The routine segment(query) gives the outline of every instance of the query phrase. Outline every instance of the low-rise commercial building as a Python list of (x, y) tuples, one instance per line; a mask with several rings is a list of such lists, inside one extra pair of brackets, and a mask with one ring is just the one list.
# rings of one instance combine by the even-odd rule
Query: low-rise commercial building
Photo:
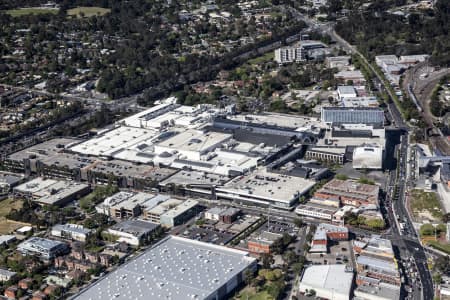
[(21, 183), (24, 179), (24, 176), (21, 174), (17, 174), (6, 172), (0, 172), (0, 196), (8, 195), (8, 194), (12, 189), (14, 187)]
[(331, 221), (338, 208), (336, 207), (322, 205), (310, 203), (305, 203), (307, 204), (301, 204), (296, 207), (295, 211), (298, 215), (306, 217), (316, 218)]
[(301, 277), (299, 288), (300, 293), (307, 295), (313, 295), (311, 291), (315, 291), (315, 297), (327, 299), (344, 300), (348, 300), (351, 298), (354, 272), (345, 265), (314, 265), (306, 268)]
[(178, 199), (172, 198), (170, 198), (166, 200), (155, 206), (151, 208), (145, 208), (142, 217), (142, 219), (147, 220), (154, 223), (160, 224), (161, 219), (161, 215), (162, 215), (173, 208), (183, 203), (183, 201)]
[(17, 240), (16, 236), (14, 235), (0, 235), (0, 246), (8, 245), (9, 244)]
[(39, 177), (17, 186), (13, 190), (14, 194), (20, 196), (30, 198), (37, 203), (41, 205), (49, 205), (62, 206), (72, 201), (80, 198), (90, 192), (90, 185), (70, 181), (56, 180)]
[(87, 237), (92, 233), (92, 230), (90, 229), (85, 228), (81, 225), (75, 224), (60, 224), (53, 226), (51, 231), (51, 235), (62, 238), (66, 239), (79, 241), (83, 242), (86, 241)]
[(216, 221), (220, 221), (224, 223), (231, 224), (237, 217), (240, 212), (240, 210), (236, 208), (231, 207), (225, 208), (227, 207), (215, 207), (208, 209), (205, 213), (205, 219), (210, 220)]
[(350, 62), (351, 58), (350, 56), (333, 56), (331, 57), (327, 57), (325, 62), (329, 68), (333, 68), (342, 69), (346, 67), (350, 66)]
[(169, 227), (169, 228), (183, 224), (194, 216), (199, 212), (199, 203), (195, 200), (190, 199), (185, 201), (177, 206), (160, 215), (160, 224), (165, 227)]
[(270, 231), (264, 231), (253, 237), (250, 237), (247, 242), (247, 247), (249, 251), (250, 252), (256, 254), (268, 254), (272, 253), (274, 243), (279, 240), (282, 236), (281, 234), (269, 232)]
[(359, 254), (356, 259), (356, 266), (358, 273), (356, 281), (358, 285), (374, 285), (374, 282), (379, 283), (386, 283), (392, 285), (400, 286), (401, 282), (400, 274), (398, 268), (394, 255), (392, 244), (389, 240), (383, 239), (378, 236), (374, 235), (365, 243), (358, 242), (359, 246), (354, 251)]
[(379, 186), (375, 185), (365, 184), (359, 183), (352, 180), (344, 180), (334, 179), (327, 183), (320, 189), (314, 193), (314, 198), (319, 199), (339, 199), (342, 205), (351, 205), (357, 207), (364, 205), (376, 205), (378, 208), (379, 200)]
[(37, 237), (32, 237), (27, 240), (21, 243), (17, 246), (17, 250), (24, 255), (36, 255), (44, 260), (48, 260), (53, 258), (59, 255), (63, 255), (69, 251), (69, 246), (65, 243), (53, 240)]
[(118, 223), (107, 229), (107, 233), (117, 237), (119, 242), (124, 242), (133, 246), (137, 246), (145, 244), (150, 241), (155, 234), (155, 233), (160, 226), (161, 225), (150, 222), (141, 220), (128, 220)]
[(359, 285), (354, 291), (355, 299), (362, 300), (396, 300), (400, 299), (401, 289), (400, 291), (400, 286), (383, 283), (379, 283), (374, 285), (368, 284)]
[(349, 233), (348, 228), (342, 226), (338, 226), (324, 223), (318, 224), (318, 226), (312, 240), (311, 244), (310, 253), (324, 253), (328, 251), (328, 241), (340, 241), (349, 239)]

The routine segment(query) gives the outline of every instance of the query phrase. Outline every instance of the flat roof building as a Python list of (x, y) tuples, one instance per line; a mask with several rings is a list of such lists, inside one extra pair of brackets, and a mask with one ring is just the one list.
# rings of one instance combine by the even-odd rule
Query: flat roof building
[(353, 279), (354, 275), (353, 270), (348, 269), (348, 267), (344, 265), (314, 265), (306, 268), (302, 276), (299, 287), (300, 294), (308, 294), (308, 291), (313, 290), (316, 292), (315, 296), (320, 298), (340, 300), (349, 300), (351, 295)]
[(338, 86), (337, 91), (339, 99), (341, 100), (345, 98), (353, 98), (357, 97), (357, 95), (356, 90), (354, 86)]
[(159, 224), (152, 223), (147, 221), (139, 220), (127, 220), (122, 222), (121, 222), (114, 225), (107, 230), (107, 233), (118, 237), (118, 242), (124, 242), (131, 245), (136, 246), (140, 245), (145, 244), (150, 241), (151, 237), (160, 226)]
[(297, 201), (300, 196), (304, 194), (315, 185), (315, 181), (294, 176), (268, 172), (262, 169), (260, 169), (248, 175), (236, 177), (223, 186), (216, 188), (216, 194), (218, 198), (226, 199), (238, 202), (247, 202), (258, 205), (271, 205), (280, 208), (287, 209), (291, 209)]
[(160, 225), (171, 228), (172, 227), (177, 226), (182, 224), (197, 214), (198, 210), (198, 206), (199, 202), (195, 200), (189, 199), (180, 204), (164, 213), (160, 215)]
[(54, 226), (53, 226), (51, 231), (51, 235), (62, 238), (66, 239), (79, 241), (83, 242), (86, 241), (87, 237), (92, 233), (92, 229), (85, 228), (81, 225), (75, 224), (58, 224)]
[(205, 132), (191, 129), (179, 133), (174, 136), (155, 145), (155, 153), (158, 154), (165, 152), (169, 152), (177, 151), (182, 156), (189, 160), (201, 160), (201, 157), (211, 151), (220, 146), (231, 139), (233, 135), (224, 133), (212, 132)]
[(353, 152), (353, 156), (352, 163), (354, 169), (358, 169), (381, 170), (383, 167), (383, 160), (384, 154), (382, 145), (372, 144), (367, 144), (369, 145), (364, 145), (360, 147), (356, 147)]
[(373, 285), (367, 284), (359, 285), (354, 291), (355, 298), (353, 299), (360, 300), (396, 300), (400, 299), (401, 290), (399, 286), (389, 284), (385, 283), (378, 283), (380, 284)]
[(307, 217), (314, 218), (322, 219), (330, 221), (332, 220), (333, 216), (339, 209), (338, 207), (328, 206), (311, 203), (307, 203), (305, 204), (301, 204), (296, 207), (295, 212), (297, 214), (301, 216)]
[(204, 300), (223, 299), (242, 283), (247, 269), (256, 270), (256, 259), (249, 257), (249, 253), (225, 247), (173, 236), (169, 236), (140, 255), (119, 267), (75, 296), (73, 300), (109, 300), (115, 298), (133, 299), (142, 300), (147, 299), (162, 300), (167, 299), (178, 300), (193, 299)]
[(314, 199), (339, 199), (342, 205), (350, 205), (358, 207), (362, 205), (368, 205), (372, 204), (378, 206), (379, 202), (379, 189), (380, 189), (378, 185), (363, 184), (352, 180), (345, 180), (333, 179), (318, 190), (314, 194)]
[(37, 255), (43, 259), (48, 260), (53, 258), (59, 255), (63, 255), (69, 251), (69, 246), (65, 243), (53, 240), (37, 237), (31, 237), (17, 246), (17, 251), (21, 252), (24, 255)]
[(322, 107), (321, 114), (321, 119), (324, 123), (337, 125), (340, 124), (375, 124), (381, 126), (384, 124), (384, 112), (381, 108), (367, 107)]
[(256, 254), (261, 254), (263, 253), (268, 254), (272, 253), (273, 249), (273, 246), (275, 242), (282, 238), (282, 235), (278, 233), (274, 233), (267, 231), (262, 231), (262, 232), (256, 235), (249, 238), (247, 242), (247, 247), (249, 251), (250, 252)]
[(13, 188), (14, 194), (26, 197), (32, 198), (34, 202), (36, 202), (41, 205), (49, 205), (62, 206), (89, 193), (90, 191), (90, 186), (86, 184), (70, 181), (56, 180), (39, 177)]

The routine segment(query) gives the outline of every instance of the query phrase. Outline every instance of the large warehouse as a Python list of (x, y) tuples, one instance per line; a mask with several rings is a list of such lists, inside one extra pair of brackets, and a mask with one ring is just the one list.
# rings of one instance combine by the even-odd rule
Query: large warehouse
[(299, 287), (300, 293), (307, 294), (312, 290), (315, 291), (316, 298), (321, 298), (339, 300), (349, 300), (351, 295), (354, 272), (347, 269), (346, 265), (316, 265), (305, 268)]
[(173, 236), (169, 236), (158, 243), (153, 247), (134, 259), (121, 266), (73, 298), (78, 300), (145, 299), (160, 300), (164, 299), (181, 300), (191, 299), (202, 300), (223, 299), (239, 285), (244, 279), (244, 272), (248, 269), (256, 269), (256, 259), (249, 257), (248, 252), (236, 250), (225, 247)]

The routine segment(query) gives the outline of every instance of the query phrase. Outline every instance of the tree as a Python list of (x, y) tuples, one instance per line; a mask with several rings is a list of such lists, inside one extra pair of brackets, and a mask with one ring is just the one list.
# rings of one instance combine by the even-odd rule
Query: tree
[(268, 269), (269, 269), (271, 265), (274, 261), (273, 256), (270, 254), (263, 253), (262, 255), (261, 253), (261, 260), (263, 268)]
[(247, 285), (251, 285), (255, 277), (255, 276), (254, 272), (250, 269), (248, 269), (244, 272), (244, 276), (245, 282)]
[(303, 220), (304, 219), (299, 218), (295, 218), (293, 222), (295, 225), (296, 226), (299, 228), (303, 227), (305, 224)]
[(449, 223), (450, 221), (450, 213), (447, 213), (443, 215), (442, 218), (442, 222), (445, 223)]
[(439, 256), (435, 261), (434, 265), (434, 269), (439, 271), (445, 274), (449, 272), (450, 272), (450, 258), (447, 256)]

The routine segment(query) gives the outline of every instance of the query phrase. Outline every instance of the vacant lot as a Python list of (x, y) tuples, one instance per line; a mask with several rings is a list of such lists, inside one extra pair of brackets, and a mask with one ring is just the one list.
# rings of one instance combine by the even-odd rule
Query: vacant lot
[(67, 11), (67, 14), (71, 16), (84, 17), (91, 17), (96, 15), (100, 15), (101, 16), (106, 14), (110, 12), (110, 9), (99, 7), (77, 7)]
[(440, 202), (436, 193), (430, 192), (426, 192), (419, 190), (413, 190), (411, 193), (410, 202), (411, 208), (415, 218), (422, 219), (430, 219), (438, 221), (442, 220), (441, 219), (443, 214), (442, 209)]
[(15, 200), (11, 198), (7, 198), (7, 199), (0, 201), (0, 234), (5, 234), (9, 233), (22, 226), (24, 225), (20, 223), (6, 219), (6, 215), (13, 209), (19, 209), (21, 208), (23, 203), (22, 200)]
[(6, 13), (14, 17), (19, 17), (24, 15), (35, 14), (57, 14), (59, 11), (59, 9), (45, 8), (41, 8), (38, 7), (34, 8), (22, 8), (10, 10), (7, 10)]

